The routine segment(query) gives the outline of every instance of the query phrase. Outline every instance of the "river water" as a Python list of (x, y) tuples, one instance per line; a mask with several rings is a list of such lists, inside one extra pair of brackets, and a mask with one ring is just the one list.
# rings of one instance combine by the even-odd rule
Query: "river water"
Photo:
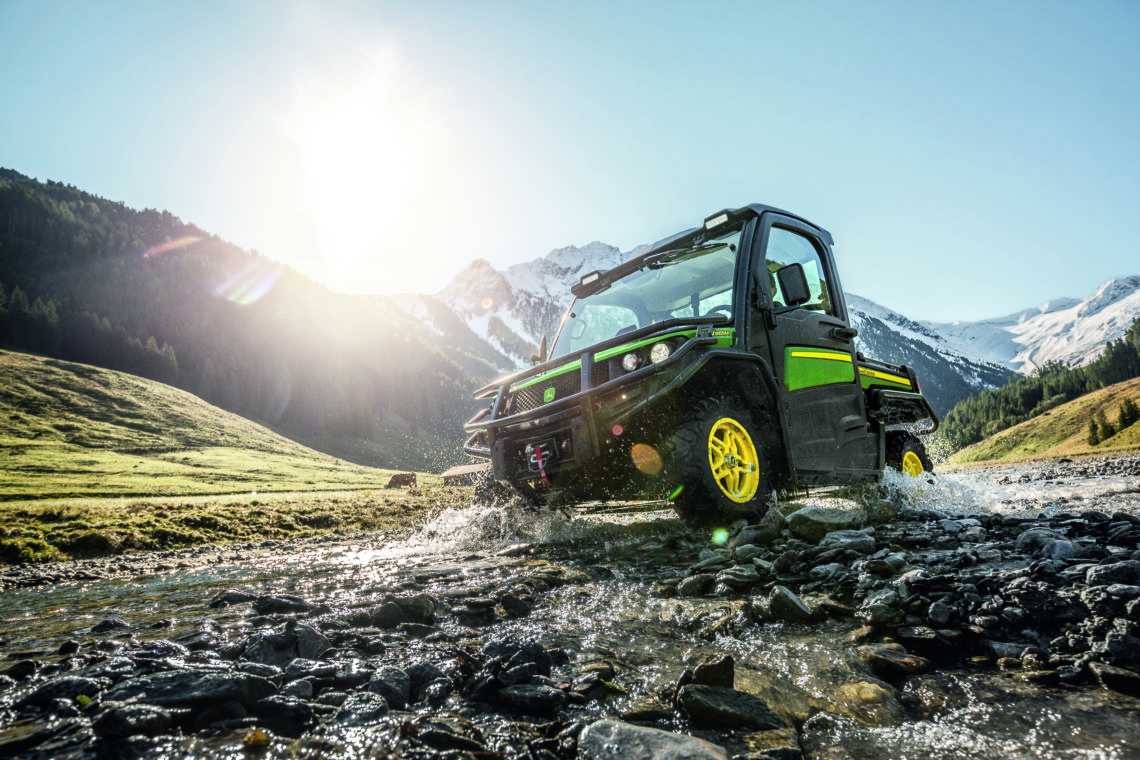
[[(249, 628), (247, 606), (212, 610), (206, 603), (225, 588), (292, 595), (340, 608), (410, 583), (444, 599), (492, 593), (522, 570), (550, 564), (581, 571), (574, 581), (544, 591), (530, 615), (496, 624), (486, 635), (515, 632), (567, 651), (570, 663), (608, 662), (616, 668), (614, 695), (585, 709), (585, 717), (617, 716), (677, 680), (683, 670), (708, 655), (730, 652), (736, 661), (736, 688), (759, 696), (791, 724), (804, 728), (807, 758), (951, 758), (1140, 758), (1140, 701), (1092, 686), (1042, 687), (1016, 680), (989, 666), (935, 671), (886, 687), (860, 663), (848, 638), (855, 624), (738, 624), (741, 597), (680, 598), (661, 592), (663, 584), (684, 576), (704, 541), (664, 511), (537, 516), (476, 506), (437, 513), (406, 540), (211, 554), (200, 565), (192, 558), (147, 575), (6, 591), (0, 597), (0, 656), (10, 659), (49, 658), (65, 640), (94, 641), (90, 628), (108, 617), (128, 620), (137, 640), (168, 638), (208, 618), (236, 635)], [(943, 474), (928, 484), (893, 478), (886, 484), (920, 507), (954, 513), (1000, 512), (1023, 515), (1091, 509), (1140, 513), (1140, 491), (1135, 477), (1029, 479), (1031, 467)], [(732, 735), (700, 732), (705, 737), (742, 752)], [(522, 541), (531, 545), (530, 552), (497, 553)], [(843, 500), (817, 496), (804, 502), (837, 505)], [(683, 723), (662, 726), (688, 732)]]

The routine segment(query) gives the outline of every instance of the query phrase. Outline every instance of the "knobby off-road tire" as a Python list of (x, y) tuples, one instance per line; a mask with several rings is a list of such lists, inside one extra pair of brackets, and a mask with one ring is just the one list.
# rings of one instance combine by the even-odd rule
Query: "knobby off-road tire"
[(924, 474), (933, 472), (933, 466), (921, 440), (911, 433), (904, 431), (891, 431), (887, 433), (886, 452), (886, 465), (912, 477), (918, 477)]
[(684, 521), (697, 526), (726, 525), (738, 519), (757, 520), (767, 511), (775, 492), (774, 447), (770, 416), (762, 410), (751, 409), (733, 396), (702, 399), (683, 410), (679, 427), (669, 443), (668, 454), (671, 473), (680, 480), (681, 490), (672, 499), (673, 508)]

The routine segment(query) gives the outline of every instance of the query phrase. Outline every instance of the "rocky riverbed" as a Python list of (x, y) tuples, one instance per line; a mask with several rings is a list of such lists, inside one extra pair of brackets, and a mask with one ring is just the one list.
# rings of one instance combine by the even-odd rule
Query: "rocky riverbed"
[(415, 532), (218, 548), (15, 570), (0, 574), (0, 757), (135, 757), (668, 758), (1129, 758), (1140, 744), (1140, 457), (955, 472), (916, 480), (891, 477), (881, 492), (782, 503), (758, 523), (693, 533), (663, 511), (537, 516), (509, 509), (481, 507), (441, 512)]

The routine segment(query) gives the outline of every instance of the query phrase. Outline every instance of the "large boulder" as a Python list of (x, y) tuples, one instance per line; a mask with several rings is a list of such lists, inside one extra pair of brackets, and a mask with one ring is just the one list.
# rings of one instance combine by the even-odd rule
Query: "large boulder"
[(827, 508), (816, 506), (809, 506), (798, 510), (787, 516), (787, 523), (790, 530), (796, 535), (813, 542), (817, 542), (824, 538), (828, 533), (835, 531), (856, 529), (862, 525), (862, 518), (860, 514), (839, 508)]
[(148, 704), (163, 707), (211, 704), (235, 700), (248, 707), (264, 698), (277, 693), (277, 687), (267, 679), (249, 674), (209, 671), (185, 670), (175, 670), (146, 675), (126, 680), (107, 691), (104, 696), (105, 701), (127, 701), (136, 698)]
[(787, 726), (781, 717), (772, 711), (764, 701), (751, 694), (727, 687), (690, 684), (679, 688), (677, 695), (677, 706), (686, 715), (693, 726), (698, 728), (721, 727), (737, 728), (742, 727), (758, 730), (781, 728)]
[(588, 725), (581, 733), (578, 742), (579, 757), (585, 760), (613, 760), (617, 757), (627, 760), (727, 760), (728, 756), (722, 747), (698, 738), (652, 728), (648, 728), (613, 720), (603, 720)]

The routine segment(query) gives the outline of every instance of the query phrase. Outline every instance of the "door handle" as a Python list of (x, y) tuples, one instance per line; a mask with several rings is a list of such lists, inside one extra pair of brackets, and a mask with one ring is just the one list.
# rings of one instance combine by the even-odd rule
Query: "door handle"
[(849, 342), (853, 339), (858, 336), (858, 331), (856, 328), (846, 327), (838, 327), (832, 329), (830, 333), (832, 337)]

